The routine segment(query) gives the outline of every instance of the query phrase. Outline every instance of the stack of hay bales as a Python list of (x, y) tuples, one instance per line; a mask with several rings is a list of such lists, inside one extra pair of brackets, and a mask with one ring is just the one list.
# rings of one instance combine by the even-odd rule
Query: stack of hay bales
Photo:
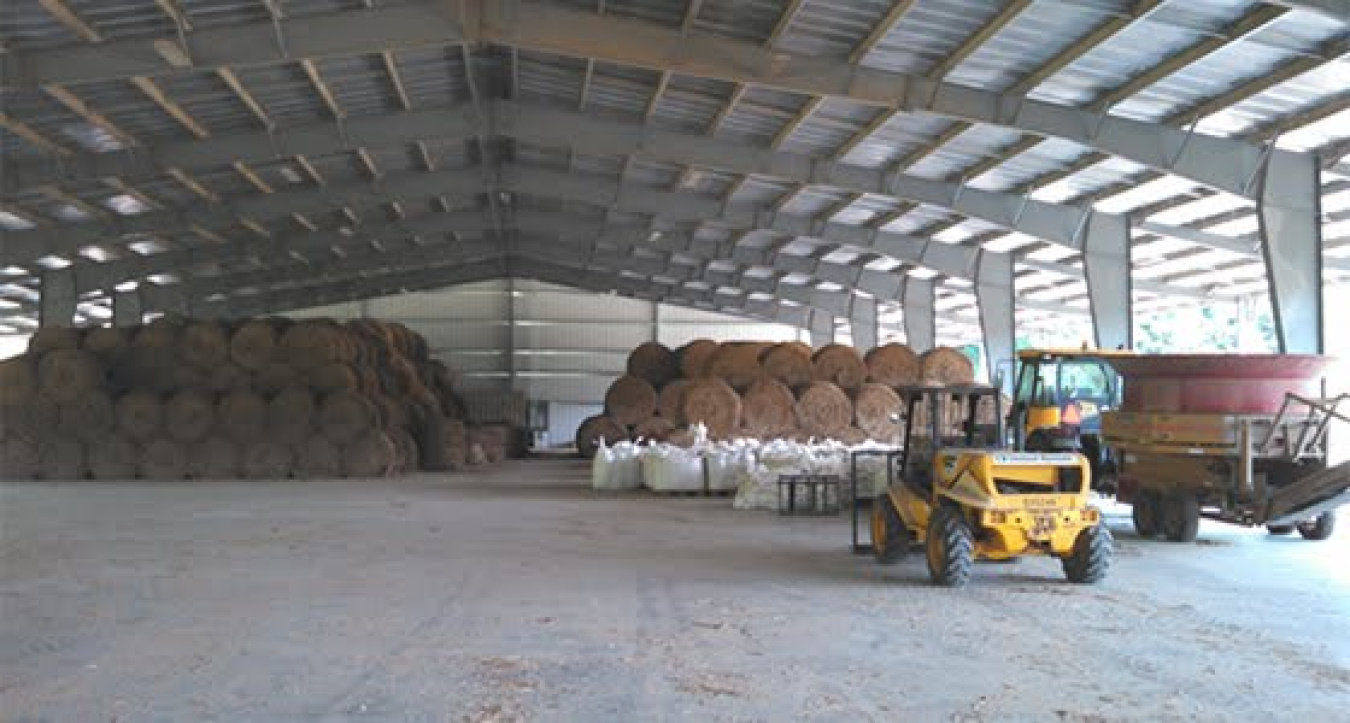
[(679, 441), (690, 425), (703, 424), (713, 439), (835, 439), (851, 445), (870, 440), (886, 443), (896, 442), (901, 426), (891, 417), (901, 410), (896, 388), (918, 384), (960, 384), (974, 382), (973, 364), (964, 354), (952, 348), (938, 348), (920, 355), (901, 344), (887, 344), (862, 354), (847, 345), (830, 344), (815, 350), (801, 342), (778, 343), (741, 341), (721, 343), (700, 339), (674, 350), (653, 342), (644, 343), (630, 353), (626, 374), (613, 383), (605, 397), (605, 413), (586, 420), (577, 431), (576, 445), (583, 456), (591, 457), (601, 440), (609, 444), (624, 440)]
[[(0, 364), (0, 472), (10, 478), (187, 478), (382, 477), (423, 468), (442, 469), (464, 461), (463, 404), (453, 391), (454, 375), (442, 364), (429, 358), (426, 340), (403, 326), (364, 319), (343, 324), (328, 320), (251, 319), (231, 323), (168, 317), (133, 328), (42, 329), (32, 337), (28, 353)], [(458, 423), (458, 437), (448, 430)]]

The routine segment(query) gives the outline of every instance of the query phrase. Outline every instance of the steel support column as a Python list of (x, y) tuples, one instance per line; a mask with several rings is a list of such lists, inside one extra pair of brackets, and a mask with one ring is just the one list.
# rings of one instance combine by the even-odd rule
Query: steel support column
[(139, 290), (114, 292), (112, 297), (113, 325), (117, 327), (132, 327), (141, 324), (143, 320), (143, 305)]
[(68, 269), (53, 269), (42, 272), (39, 300), (39, 326), (44, 327), (73, 327), (77, 306), (77, 298), (74, 276)]
[(1088, 221), (1083, 252), (1084, 270), (1096, 345), (1105, 349), (1128, 348), (1132, 347), (1133, 314), (1132, 307), (1131, 247), (1129, 220), (1124, 216), (1093, 212)]
[(1261, 190), (1258, 200), (1261, 239), (1278, 345), (1281, 353), (1323, 353), (1322, 244), (1320, 222), (1319, 168), (1314, 155), (1273, 153), (1262, 169)]
[(935, 301), (936, 285), (932, 280), (909, 277), (905, 279), (902, 297), (902, 308), (904, 329), (908, 346), (917, 353), (922, 353), (936, 347), (936, 312)]
[(811, 309), (808, 326), (812, 346), (818, 349), (834, 341), (834, 321), (831, 315), (818, 309)]
[(1006, 255), (980, 253), (977, 267), (975, 288), (983, 337), (988, 378), (992, 383), (1002, 371), (1004, 391), (1010, 392), (1013, 381), (1012, 366), (1015, 347), (1015, 336), (1013, 265), (1011, 258)]
[(854, 295), (851, 301), (850, 318), (850, 328), (854, 347), (864, 353), (874, 348), (878, 345), (879, 334), (877, 312), (877, 302), (875, 298)]

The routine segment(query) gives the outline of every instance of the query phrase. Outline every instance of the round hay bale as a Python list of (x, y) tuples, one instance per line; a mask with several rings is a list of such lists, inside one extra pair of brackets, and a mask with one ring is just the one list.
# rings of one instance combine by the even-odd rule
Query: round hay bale
[(771, 439), (780, 437), (794, 428), (796, 423), (794, 408), (796, 401), (790, 388), (780, 381), (773, 379), (762, 379), (751, 386), (742, 396), (742, 427), (748, 436), (761, 439)]
[(0, 397), (0, 438), (17, 438), (36, 443), (52, 433), (59, 418), (59, 405), (49, 400), (42, 410), (51, 426), (40, 427), (40, 420), (34, 417), (36, 404), (41, 395), (23, 398)]
[(682, 414), (683, 394), (691, 381), (677, 378), (662, 387), (658, 396), (658, 415), (670, 421), (677, 427), (685, 425)]
[(39, 446), (39, 464), (37, 476), (42, 479), (59, 480), (82, 479), (87, 475), (87, 469), (84, 444), (77, 440), (65, 437), (50, 438)]
[(171, 350), (175, 348), (181, 325), (171, 321), (166, 321), (167, 317), (163, 317), (147, 325), (139, 327), (132, 336), (131, 345), (136, 348), (147, 349)]
[(95, 390), (86, 393), (75, 400), (59, 404), (57, 429), (60, 433), (74, 437), (82, 441), (89, 442), (108, 436), (114, 427), (116, 415), (113, 400), (106, 392)]
[(39, 443), (59, 435), (58, 430), (60, 418), (60, 403), (49, 394), (43, 392), (33, 397), (22, 424), (16, 425), (15, 433), (26, 436), (29, 440)]
[(88, 465), (89, 473), (93, 478), (103, 480), (123, 480), (135, 478), (138, 467), (139, 451), (132, 441), (120, 435), (106, 435), (100, 439), (89, 442), (87, 446)]
[(790, 388), (802, 386), (811, 382), (815, 371), (809, 346), (803, 351), (801, 343), (791, 342), (772, 346), (764, 351), (761, 357), (761, 363), (765, 375), (782, 383)]
[[(883, 383), (872, 382), (863, 385), (854, 395), (854, 420), (857, 428), (861, 429), (867, 438), (882, 442), (896, 442), (902, 430), (898, 417), (901, 412), (901, 399), (891, 387)], [(897, 415), (897, 422), (891, 419), (892, 415)]]
[(398, 403), (381, 393), (365, 396), (375, 410), (376, 426), (385, 429), (406, 428), (412, 425), (411, 411), (408, 405)]
[(14, 437), (9, 437), (0, 442), (0, 479), (17, 480), (24, 480), (36, 478), (40, 468), (40, 450), (38, 444), (31, 440)]
[(50, 351), (42, 356), (38, 368), (39, 386), (59, 402), (74, 401), (84, 394), (103, 386), (105, 381), (103, 369), (97, 358), (91, 353), (76, 349), (63, 349)]
[[(575, 440), (578, 451), (583, 458), (589, 459), (593, 457), (601, 441), (608, 445), (629, 439), (627, 432), (624, 427), (612, 418), (606, 415), (597, 415), (586, 419), (579, 426), (576, 433)], [(467, 438), (463, 446), (467, 451)]]
[(8, 359), (0, 360), (0, 401), (18, 397), (30, 397), (36, 393), (38, 385), (38, 376), (33, 354), (25, 354)]
[(172, 395), (164, 405), (164, 434), (171, 440), (182, 443), (192, 443), (204, 438), (217, 423), (216, 406), (210, 394), (196, 390), (184, 390)]
[(249, 371), (231, 361), (225, 361), (209, 372), (205, 380), (205, 387), (211, 391), (218, 393), (224, 393), (239, 389), (246, 389), (250, 387), (252, 381)]
[(922, 372), (921, 370), (922, 381), (933, 382), (945, 385), (956, 384), (969, 384), (974, 382), (974, 366), (970, 358), (958, 350), (950, 347), (938, 347), (924, 353), (921, 357)]
[(277, 351), (281, 358), (299, 369), (312, 369), (334, 361), (343, 361), (342, 338), (340, 328), (330, 322), (322, 320), (305, 320), (295, 324), (285, 331), (278, 340)]
[(894, 388), (918, 383), (922, 375), (922, 363), (920, 357), (905, 344), (891, 343), (870, 350), (864, 357), (870, 381)]
[(605, 396), (605, 408), (607, 413), (622, 425), (636, 424), (656, 414), (657, 395), (651, 384), (639, 377), (625, 375), (616, 380), (609, 388)]
[(289, 443), (299, 442), (309, 437), (317, 405), (313, 396), (308, 390), (301, 387), (291, 387), (280, 392), (268, 402), (267, 413), (267, 433), (270, 438)]
[(863, 444), (868, 441), (869, 435), (861, 429), (857, 427), (850, 426), (837, 436), (836, 440), (848, 446), (855, 446)]
[(309, 436), (296, 450), (295, 475), (305, 478), (328, 478), (340, 476), (342, 468), (341, 449), (325, 436), (317, 433)]
[(855, 389), (863, 384), (867, 376), (867, 368), (861, 356), (853, 347), (840, 344), (829, 344), (817, 351), (813, 359), (815, 380), (832, 383), (847, 391)]
[(239, 477), (242, 469), (239, 448), (233, 441), (221, 434), (217, 433), (210, 435), (190, 446), (187, 474), (195, 479), (230, 479)]
[(702, 423), (707, 427), (710, 438), (725, 439), (734, 435), (739, 428), (741, 415), (741, 400), (732, 387), (720, 379), (700, 379), (691, 383), (685, 390), (682, 405), (682, 415), (689, 424)]
[(45, 326), (39, 328), (30, 336), (27, 351), (36, 357), (52, 351), (78, 349), (81, 345), (82, 333), (79, 329), (68, 327)]
[(679, 376), (679, 360), (676, 354), (666, 346), (657, 342), (645, 342), (632, 350), (627, 359), (626, 369), (628, 375), (644, 379), (656, 389)]
[(721, 345), (707, 364), (707, 376), (719, 378), (738, 391), (743, 391), (764, 376), (764, 371), (759, 359), (764, 346), (755, 343), (745, 342), (734, 342)]
[(261, 370), (272, 362), (276, 343), (276, 331), (272, 323), (264, 320), (254, 320), (245, 323), (236, 330), (231, 337), (229, 347), (229, 354), (232, 361), (243, 368), (255, 372)]
[(207, 321), (195, 321), (186, 325), (179, 336), (177, 346), (179, 357), (188, 366), (201, 371), (210, 371), (228, 359), (230, 348), (230, 341), (224, 330), (216, 323)]
[(122, 395), (117, 401), (115, 407), (116, 427), (119, 433), (134, 441), (144, 443), (159, 436), (163, 428), (164, 416), (164, 406), (160, 398), (156, 393), (146, 390), (135, 390)]
[(326, 396), (318, 409), (316, 420), (318, 429), (337, 445), (347, 445), (367, 431), (375, 427), (377, 422), (375, 407), (365, 398), (353, 392), (340, 392)]
[(360, 478), (387, 476), (394, 465), (396, 450), (389, 437), (381, 431), (370, 429), (342, 447), (341, 458), (341, 468), (343, 477)]
[(295, 367), (285, 363), (275, 362), (266, 365), (254, 375), (253, 386), (259, 391), (266, 394), (275, 394), (287, 388), (304, 385), (304, 380)]
[(177, 369), (179, 365), (171, 351), (152, 347), (141, 347), (133, 345), (112, 365), (109, 376), (113, 387), (118, 390), (126, 391), (135, 390), (151, 390), (163, 393), (174, 391), (172, 385), (178, 373)]
[(209, 387), (209, 373), (188, 365), (179, 360), (175, 359), (168, 368), (167, 386), (168, 391), (175, 392), (189, 390), (207, 391)]
[(187, 477), (188, 457), (185, 446), (175, 440), (162, 438), (152, 441), (141, 448), (138, 460), (138, 472), (141, 477), (154, 480), (179, 480)]
[(316, 367), (307, 374), (311, 389), (320, 394), (325, 394), (342, 391), (357, 391), (360, 387), (360, 381), (354, 369), (346, 363), (336, 362)]
[(632, 434), (634, 439), (662, 442), (667, 441), (671, 434), (675, 432), (677, 427), (671, 420), (659, 416), (649, 418), (634, 426)]
[(803, 353), (809, 357), (813, 357), (815, 351), (810, 344), (797, 340), (784, 342), (784, 344), (795, 349), (801, 353)]
[(292, 449), (282, 442), (271, 439), (258, 439), (241, 445), (241, 466), (245, 477), (252, 479), (265, 479), (272, 480), (289, 478), (294, 464), (294, 455)]
[(403, 429), (392, 429), (385, 432), (394, 447), (394, 458), (390, 470), (390, 476), (401, 475), (419, 469), (420, 449), (418, 444), (411, 434)]
[(795, 408), (797, 428), (806, 435), (819, 438), (838, 438), (853, 422), (853, 405), (846, 393), (838, 386), (830, 382), (818, 381), (806, 386), (798, 396)]
[(219, 428), (224, 435), (241, 445), (265, 438), (268, 434), (268, 402), (262, 395), (248, 390), (236, 390), (221, 397), (217, 407), (217, 420)]
[(127, 328), (109, 327), (93, 327), (86, 331), (82, 343), (81, 348), (94, 354), (106, 363), (114, 361), (120, 357), (130, 345), (130, 336)]
[(681, 375), (688, 379), (697, 379), (708, 375), (707, 367), (720, 346), (717, 342), (706, 339), (699, 339), (690, 342), (682, 347), (677, 352)]

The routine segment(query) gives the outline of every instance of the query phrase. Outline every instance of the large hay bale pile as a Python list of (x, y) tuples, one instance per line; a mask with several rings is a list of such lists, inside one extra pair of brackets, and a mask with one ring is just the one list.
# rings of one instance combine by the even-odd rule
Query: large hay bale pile
[[(426, 341), (404, 326), (363, 319), (346, 325), (327, 320), (254, 319), (230, 325), (212, 321), (167, 317), (133, 329), (42, 329), (32, 337), (29, 353), (0, 363), (0, 462), (7, 462), (6, 477), (72, 478), (92, 475), (106, 479), (140, 476), (158, 479), (340, 475), (385, 475), (417, 469), (423, 459), (445, 458), (439, 469), (461, 463), (467, 454), (463, 423), (453, 428), (445, 417), (464, 418), (466, 407), (454, 390), (454, 373), (430, 357)], [(485, 444), (493, 461), (522, 453), (521, 435), (513, 428), (494, 427), (483, 433), (495, 442)], [(654, 388), (642, 420), (656, 412)], [(667, 351), (666, 371), (676, 367)], [(659, 360), (646, 365), (660, 371)]]

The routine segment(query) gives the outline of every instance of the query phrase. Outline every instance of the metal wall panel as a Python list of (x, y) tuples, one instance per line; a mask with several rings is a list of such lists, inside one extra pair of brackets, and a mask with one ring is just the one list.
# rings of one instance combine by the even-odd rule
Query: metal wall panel
[(695, 339), (704, 338), (720, 341), (751, 340), (760, 341), (788, 341), (800, 339), (800, 331), (794, 327), (783, 325), (752, 322), (729, 321), (724, 316), (719, 323), (680, 324), (661, 322), (659, 342), (671, 347), (683, 345)]
[(515, 348), (628, 350), (650, 339), (650, 330), (639, 325), (559, 324), (544, 326), (517, 326), (513, 331)]
[(597, 404), (558, 402), (550, 402), (547, 407), (548, 422), (547, 431), (548, 436), (547, 441), (548, 446), (566, 446), (574, 441), (577, 429), (584, 420), (603, 411), (603, 405)]
[(569, 292), (539, 291), (535, 292), (523, 292), (517, 297), (515, 315), (519, 319), (608, 321), (625, 321), (650, 323), (652, 315), (652, 306), (649, 302), (612, 296)]
[[(431, 349), (438, 351), (452, 349), (480, 349), (497, 350), (507, 348), (508, 338), (508, 328), (498, 322), (406, 322), (410, 328), (426, 337), (427, 342)], [(400, 321), (399, 317), (381, 317), (389, 321)]]

